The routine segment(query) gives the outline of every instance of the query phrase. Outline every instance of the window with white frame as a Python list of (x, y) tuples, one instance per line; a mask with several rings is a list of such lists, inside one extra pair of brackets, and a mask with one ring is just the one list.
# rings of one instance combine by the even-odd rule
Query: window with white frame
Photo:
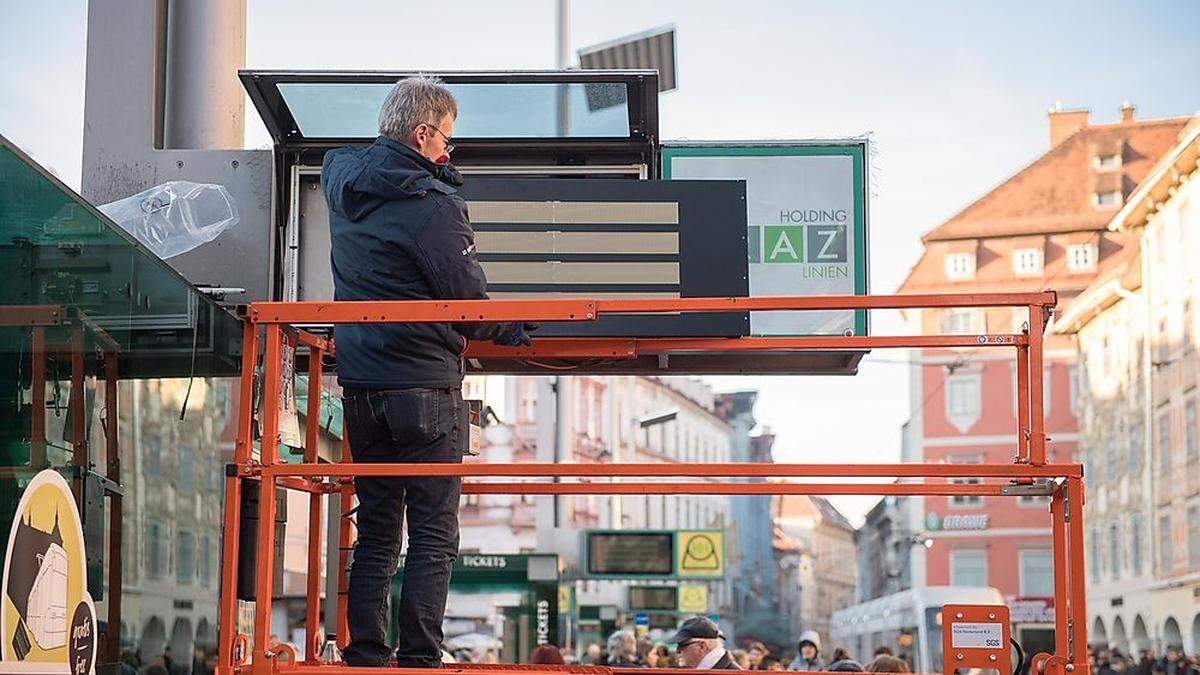
[(944, 262), (946, 278), (952, 280), (960, 280), (973, 278), (975, 273), (975, 267), (976, 263), (974, 254), (967, 252), (959, 252), (955, 253), (946, 253)]
[(1170, 411), (1165, 411), (1159, 416), (1158, 420), (1157, 439), (1156, 444), (1159, 455), (1160, 467), (1160, 471), (1165, 474), (1170, 472), (1172, 465), (1171, 426)]
[(984, 313), (978, 308), (950, 308), (942, 311), (939, 322), (941, 333), (946, 334), (977, 334), (986, 332)]
[(162, 523), (155, 520), (148, 520), (146, 524), (145, 551), (145, 566), (147, 579), (156, 580), (162, 579), (166, 572), (167, 559), (166, 542), (166, 531)]
[(1141, 514), (1131, 514), (1129, 527), (1130, 531), (1130, 565), (1131, 571), (1134, 576), (1141, 576), (1143, 572), (1143, 563), (1142, 565), (1143, 546), (1142, 519)]
[(1094, 156), (1093, 161), (1094, 170), (1099, 171), (1111, 171), (1119, 168), (1122, 164), (1122, 157), (1120, 153), (1115, 153), (1106, 155), (1098, 155)]
[(1088, 243), (1084, 244), (1069, 245), (1067, 249), (1067, 262), (1068, 270), (1073, 273), (1082, 273), (1095, 271), (1097, 262), (1097, 245)]
[(958, 373), (946, 377), (946, 417), (962, 434), (980, 418), (982, 403), (981, 399), (982, 381), (981, 373)]
[[(950, 498), (950, 504), (956, 507), (971, 508), (980, 506), (983, 502), (983, 497), (979, 495), (961, 495), (952, 495)], [(977, 485), (982, 483), (982, 479), (975, 477), (958, 477), (949, 479), (951, 484), (960, 485)]]
[(1198, 448), (1197, 429), (1197, 407), (1195, 395), (1184, 405), (1184, 423), (1183, 436), (1186, 460), (1189, 462), (1195, 461), (1200, 453), (1200, 448)]
[(195, 577), (195, 540), (194, 535), (190, 530), (180, 529), (177, 533), (176, 581), (183, 585), (191, 585)]
[(1128, 432), (1128, 450), (1129, 466), (1131, 474), (1135, 475), (1139, 474), (1143, 471), (1145, 464), (1144, 460), (1145, 450), (1144, 448), (1143, 427), (1140, 422), (1134, 422), (1129, 425)]
[(1196, 569), (1200, 564), (1200, 506), (1193, 504), (1187, 508), (1188, 527), (1187, 534), (1188, 565), (1190, 569)]
[[(949, 500), (950, 506), (971, 508), (981, 506), (984, 498), (980, 495), (952, 495)], [(982, 455), (968, 455), (947, 458), (951, 464), (977, 464), (983, 461)], [(979, 477), (956, 477), (949, 480), (950, 484), (961, 485), (977, 485), (983, 483)]]
[(1101, 209), (1106, 209), (1115, 208), (1121, 205), (1123, 197), (1121, 191), (1098, 192), (1092, 194), (1092, 203), (1094, 208)]
[(987, 553), (983, 550), (955, 550), (950, 552), (950, 584), (956, 586), (988, 586)]
[(1013, 251), (1013, 269), (1015, 274), (1019, 276), (1030, 276), (1042, 274), (1043, 262), (1043, 251), (1039, 248), (1020, 248)]
[(1019, 551), (1019, 587), (1021, 595), (1027, 597), (1048, 597), (1054, 594), (1052, 553), (1047, 549), (1029, 549)]
[(1109, 526), (1109, 551), (1110, 571), (1114, 579), (1120, 578), (1121, 568), (1120, 542), (1119, 539), (1119, 526), (1114, 522)]
[(1169, 515), (1161, 515), (1159, 518), (1159, 557), (1158, 561), (1160, 570), (1164, 573), (1169, 572), (1173, 566), (1172, 531), (1171, 519)]

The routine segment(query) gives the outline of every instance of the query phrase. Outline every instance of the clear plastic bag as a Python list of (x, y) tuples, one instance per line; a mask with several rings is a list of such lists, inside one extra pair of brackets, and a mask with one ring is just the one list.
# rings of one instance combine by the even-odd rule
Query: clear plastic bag
[(224, 186), (216, 184), (203, 184), (184, 181), (170, 181), (125, 198), (99, 206), (99, 210), (114, 221), (162, 259), (166, 259), (185, 253), (216, 238), (225, 230), (239, 223), (239, 215), (234, 200)]

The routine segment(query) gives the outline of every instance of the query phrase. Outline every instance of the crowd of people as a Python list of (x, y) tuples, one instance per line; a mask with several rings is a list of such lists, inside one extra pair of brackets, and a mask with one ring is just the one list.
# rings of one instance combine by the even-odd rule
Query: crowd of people
[[(634, 631), (623, 629), (612, 632), (604, 646), (591, 642), (579, 652), (549, 644), (540, 645), (531, 652), (528, 663), (536, 665), (599, 665), (623, 668), (644, 668), (907, 673), (911, 671), (904, 656), (897, 657), (886, 647), (877, 649), (866, 663), (858, 660), (845, 649), (838, 646), (825, 658), (819, 636), (814, 630), (800, 634), (794, 655), (770, 648), (758, 641), (751, 641), (740, 648), (728, 649), (723, 635), (715, 623), (704, 617), (696, 616), (685, 621), (675, 633), (658, 642), (636, 637)], [(1162, 660), (1155, 660), (1152, 651), (1143, 651), (1140, 662), (1126, 657), (1117, 650), (1094, 650), (1092, 675), (1195, 675), (1191, 661), (1179, 649), (1168, 649)], [(146, 660), (137, 652), (129, 650), (122, 653), (121, 675), (214, 675), (217, 659), (216, 650), (197, 646), (190, 663), (177, 662), (168, 645), (161, 656)], [(499, 663), (500, 655), (492, 648), (477, 653), (464, 649), (451, 653), (443, 651), (443, 663)], [(273, 634), (269, 643), (272, 648), (281, 643)]]
[[(782, 651), (770, 649), (761, 642), (753, 641), (740, 648), (726, 649), (723, 636), (715, 624), (703, 617), (694, 617), (684, 623), (676, 633), (660, 643), (638, 638), (630, 630), (618, 630), (610, 635), (604, 647), (596, 643), (589, 644), (578, 656), (573, 650), (543, 644), (535, 649), (529, 662), (533, 664), (603, 665), (626, 668), (675, 668), (749, 670), (911, 673), (906, 659), (895, 655), (886, 647), (877, 649), (865, 663), (858, 660), (842, 647), (834, 649), (827, 660), (822, 653), (819, 635), (814, 631), (807, 631), (799, 637), (794, 658), (788, 659)], [(1167, 675), (1200, 675), (1175, 671)]]
[(1119, 648), (1095, 647), (1090, 651), (1091, 675), (1196, 675), (1200, 666), (1195, 658), (1187, 656), (1179, 645), (1171, 645), (1166, 648), (1162, 656), (1157, 656), (1155, 649), (1143, 649), (1136, 655), (1123, 653)]

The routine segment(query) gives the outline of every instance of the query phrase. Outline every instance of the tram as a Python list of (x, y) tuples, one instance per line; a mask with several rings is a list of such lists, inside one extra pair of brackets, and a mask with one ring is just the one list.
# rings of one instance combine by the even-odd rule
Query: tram
[(954, 586), (931, 586), (910, 589), (864, 602), (835, 612), (832, 617), (830, 629), (831, 647), (841, 646), (865, 661), (880, 647), (888, 647), (896, 656), (905, 660), (913, 671), (927, 673), (942, 672), (942, 606), (949, 603), (965, 603), (977, 605), (1004, 605), (1004, 599), (998, 590), (992, 587)]

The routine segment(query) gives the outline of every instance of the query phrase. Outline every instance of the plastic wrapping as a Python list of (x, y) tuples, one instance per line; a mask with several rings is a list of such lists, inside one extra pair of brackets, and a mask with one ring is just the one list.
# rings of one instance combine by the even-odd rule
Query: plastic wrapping
[(99, 210), (118, 224), (159, 257), (165, 259), (185, 253), (216, 238), (225, 230), (239, 223), (239, 215), (234, 201), (225, 186), (184, 181), (170, 181), (122, 199), (99, 206)]

